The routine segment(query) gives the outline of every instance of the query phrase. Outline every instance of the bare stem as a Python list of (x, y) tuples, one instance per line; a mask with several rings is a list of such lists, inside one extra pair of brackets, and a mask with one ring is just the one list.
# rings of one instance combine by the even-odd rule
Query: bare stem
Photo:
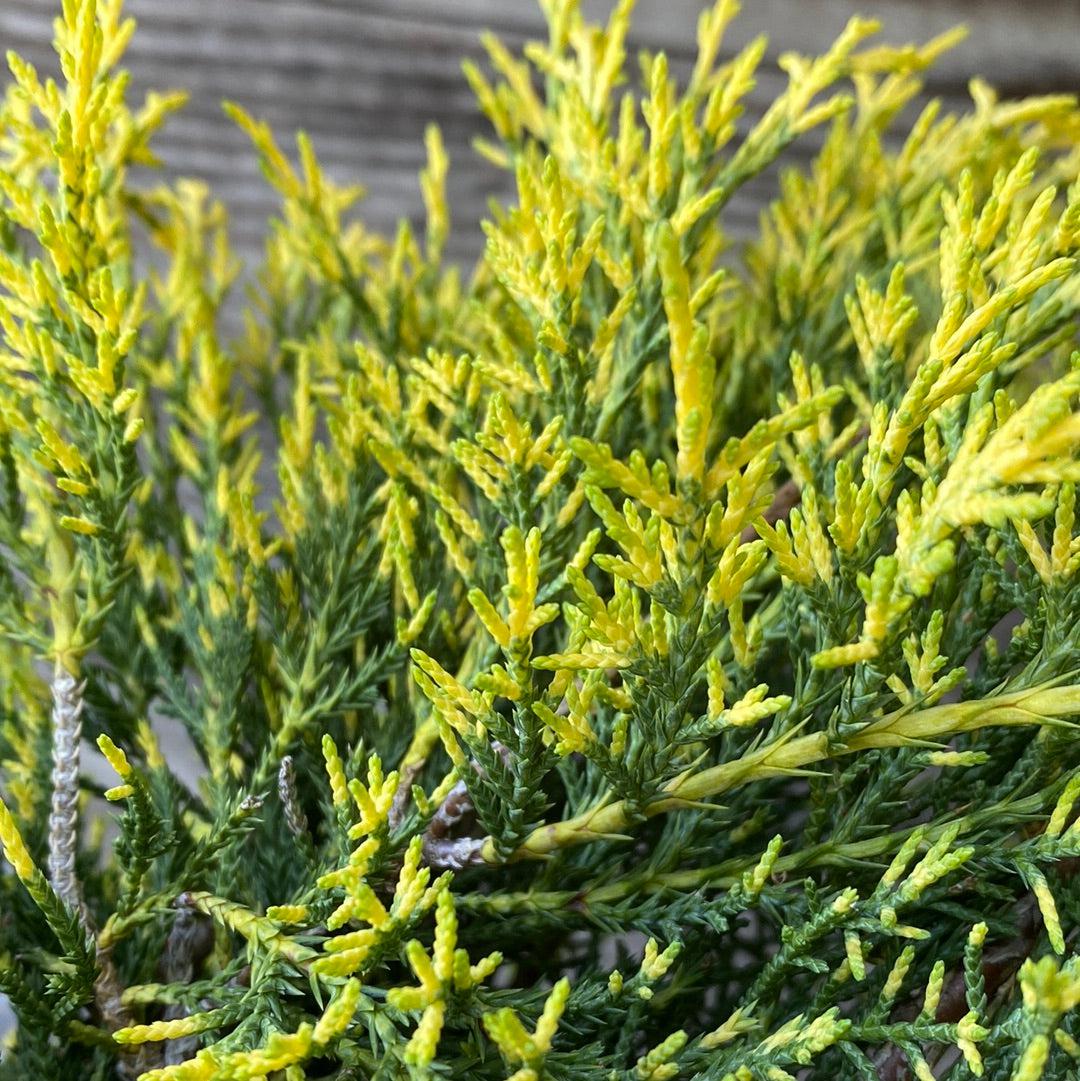
[(48, 866), (50, 882), (59, 898), (85, 922), (85, 911), (76, 871), (79, 783), (79, 757), (82, 726), (83, 694), (84, 686), (59, 660), (55, 667), (52, 688), (52, 798), (48, 826)]
[[(76, 915), (88, 935), (95, 936), (95, 926), (84, 901), (76, 869), (76, 857), (78, 846), (78, 818), (80, 755), (85, 682), (79, 682), (74, 674), (61, 662), (57, 660), (52, 685), (52, 796), (48, 827), (48, 866), (50, 882), (57, 896)], [(96, 947), (97, 978), (95, 982), (95, 997), (101, 1016), (111, 1031), (130, 1023), (130, 1016), (121, 1001), (122, 986), (108, 948)], [(130, 1063), (120, 1063), (122, 1074), (135, 1076)]]
[(451, 830), (464, 818), (473, 813), (473, 805), (464, 783), (459, 780), (433, 815), (423, 836), (423, 853), (425, 861), (430, 866), (442, 869), (460, 870), (468, 866), (483, 863), (482, 850), (484, 842), (482, 838), (450, 836)]
[(278, 776), (278, 790), (287, 827), (294, 837), (306, 840), (310, 839), (308, 820), (299, 799), (297, 790), (294, 764), (292, 756), (285, 756), (281, 761)]

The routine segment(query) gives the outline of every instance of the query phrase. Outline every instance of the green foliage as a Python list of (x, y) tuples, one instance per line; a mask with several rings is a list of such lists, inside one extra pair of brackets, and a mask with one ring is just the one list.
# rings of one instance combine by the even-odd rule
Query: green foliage
[[(516, 55), (489, 39), (490, 70), (465, 69), (495, 136), (477, 149), (516, 177), (515, 205), (491, 209), (485, 254), (468, 280), (444, 262), (446, 154), (432, 129), (422, 181), (427, 233), (370, 234), (301, 135), (296, 162), (238, 105), (227, 112), (248, 133), (281, 205), (235, 341), (220, 329), (237, 275), (222, 207), (194, 180), (147, 192), (129, 180), (178, 94), (128, 105), (120, 0), (64, 0), (55, 31), (63, 78), (47, 81), (15, 55), (0, 117), (0, 837), (11, 872), (0, 876), (0, 988), (18, 1015), (0, 1076), (161, 1081), (459, 1078), (463, 1081), (782, 1081), (792, 1078), (1070, 1078), (1079, 1059), (1080, 759), (1080, 545), (1074, 504), (1079, 473), (1080, 111), (1070, 97), (1004, 102), (976, 81), (970, 113), (911, 112), (923, 71), (957, 36), (899, 49), (865, 44), (876, 27), (856, 19), (822, 58), (782, 57), (789, 85), (755, 124), (741, 118), (765, 44), (720, 59), (733, 0), (703, 13), (693, 71), (676, 81), (661, 54), (626, 72), (627, 0), (598, 28), (569, 0), (543, 0), (550, 36)], [(810, 166), (786, 170), (754, 243), (736, 257), (721, 223), (731, 197), (812, 127), (825, 134)], [(193, 789), (177, 776), (159, 740), (167, 722), (186, 734), (205, 768)], [(161, 249), (153, 272), (133, 256), (143, 239)]]

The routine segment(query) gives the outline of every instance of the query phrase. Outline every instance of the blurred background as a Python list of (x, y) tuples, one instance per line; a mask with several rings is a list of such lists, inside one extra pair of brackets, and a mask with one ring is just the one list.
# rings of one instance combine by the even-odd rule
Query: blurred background
[[(513, 47), (541, 32), (542, 22), (535, 0), (127, 0), (126, 9), (140, 24), (126, 58), (137, 97), (149, 89), (185, 88), (192, 94), (187, 108), (169, 121), (155, 145), (169, 173), (204, 178), (231, 209), (233, 243), (249, 265), (258, 259), (266, 218), (276, 210), (276, 199), (263, 180), (246, 139), (222, 114), (220, 101), (232, 98), (272, 125), (282, 144), (292, 149), (295, 130), (305, 129), (334, 179), (362, 183), (369, 192), (362, 213), (369, 226), (390, 233), (398, 217), (420, 218), (417, 172), (423, 162), (423, 130), (429, 119), (440, 122), (451, 159), (449, 197), (454, 220), (450, 256), (468, 263), (482, 243), (478, 225), (489, 198), (506, 190), (509, 180), (471, 151), (470, 140), (486, 131), (460, 69), (462, 57), (481, 57), (480, 33), (491, 28)], [(813, 54), (826, 48), (853, 14), (876, 17), (884, 24), (882, 39), (895, 44), (922, 41), (962, 22), (970, 35), (929, 73), (927, 91), (955, 109), (965, 107), (969, 77), (982, 74), (1005, 96), (1080, 90), (1080, 0), (744, 0), (744, 10), (724, 41), (729, 54), (763, 31), (770, 37), (769, 58), (762, 67), (746, 120), (758, 115), (785, 83), (774, 58), (786, 49)], [(676, 72), (690, 69), (697, 18), (707, 0), (637, 0), (630, 49), (665, 49)], [(0, 47), (13, 48), (48, 72), (55, 70), (50, 24), (60, 0), (0, 0)], [(775, 179), (766, 175), (728, 210), (727, 225), (736, 235), (748, 232)], [(606, 19), (614, 0), (584, 0), (588, 15)], [(809, 154), (813, 144), (804, 142), (795, 156)]]

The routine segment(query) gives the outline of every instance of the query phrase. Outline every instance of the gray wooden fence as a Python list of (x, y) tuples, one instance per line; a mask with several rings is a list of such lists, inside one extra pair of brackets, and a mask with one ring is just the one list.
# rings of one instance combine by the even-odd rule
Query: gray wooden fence
[[(182, 87), (192, 92), (187, 108), (170, 122), (156, 144), (170, 174), (197, 175), (209, 181), (232, 211), (234, 240), (244, 257), (257, 257), (266, 218), (276, 207), (244, 138), (221, 113), (221, 99), (234, 98), (289, 139), (299, 127), (308, 131), (332, 176), (367, 186), (366, 219), (386, 232), (399, 216), (415, 217), (421, 207), (416, 174), (423, 161), (422, 132), (429, 119), (441, 123), (452, 160), (450, 190), (455, 226), (450, 254), (466, 260), (475, 253), (487, 198), (503, 190), (507, 180), (475, 156), (469, 140), (484, 129), (459, 68), (462, 57), (479, 55), (478, 34), (488, 27), (515, 44), (539, 32), (541, 21), (534, 0), (129, 0), (127, 8), (140, 24), (127, 58), (136, 91)], [(890, 42), (921, 41), (960, 22), (969, 26), (970, 38), (940, 62), (928, 79), (928, 91), (962, 106), (969, 76), (982, 73), (1006, 95), (1080, 89), (1080, 0), (746, 0), (726, 45), (735, 49), (760, 32), (769, 33), (771, 57), (787, 49), (816, 53), (828, 45), (852, 13), (880, 18)], [(690, 62), (697, 14), (706, 0), (638, 0), (631, 45), (666, 49), (676, 69)], [(60, 0), (0, 0), (0, 44), (52, 70), (50, 20)], [(735, 227), (747, 228), (769, 191), (767, 178), (732, 207)], [(771, 62), (761, 74), (748, 111), (759, 112), (784, 82)], [(590, 14), (605, 15), (612, 1), (585, 2)]]

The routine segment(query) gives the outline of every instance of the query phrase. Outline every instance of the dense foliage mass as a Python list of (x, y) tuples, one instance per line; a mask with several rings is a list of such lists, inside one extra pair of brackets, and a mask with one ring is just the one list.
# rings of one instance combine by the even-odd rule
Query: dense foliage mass
[[(231, 105), (282, 200), (238, 340), (226, 340), (220, 317), (237, 276), (222, 208), (193, 180), (147, 192), (128, 180), (179, 95), (127, 104), (121, 0), (64, 0), (55, 35), (63, 78), (48, 81), (15, 55), (0, 117), (0, 746), (3, 768), (0, 986), (18, 1015), (0, 1074), (13, 1079), (462, 1079), (466, 1081), (727, 1081), (1074, 1076), (1080, 1056), (1080, 819), (1080, 717), (1079, 354), (1072, 353), (1080, 304), (1080, 111), (1069, 97), (1002, 102), (980, 81), (965, 115), (914, 106), (920, 73), (953, 38), (897, 49), (864, 44), (876, 27), (856, 19), (823, 57), (783, 56), (788, 86), (755, 123), (740, 116), (765, 44), (720, 60), (733, 0), (704, 12), (695, 66), (676, 81), (661, 54), (626, 73), (627, 0), (602, 29), (584, 21), (574, 0), (543, 0), (550, 33), (517, 56), (489, 39), (490, 71), (465, 70), (496, 136), (478, 149), (516, 177), (516, 205), (491, 210), (485, 254), (468, 281), (444, 262), (446, 156), (433, 129), (422, 184), (427, 232), (374, 236), (351, 213), (360, 191), (331, 182), (302, 135), (295, 165), (264, 124)], [(730, 257), (721, 218), (734, 193), (812, 127), (825, 139), (807, 170), (788, 170), (745, 258)], [(180, 722), (206, 769), (194, 790), (180, 781), (159, 741), (162, 725)], [(160, 249), (153, 272), (132, 257), (142, 237)]]

